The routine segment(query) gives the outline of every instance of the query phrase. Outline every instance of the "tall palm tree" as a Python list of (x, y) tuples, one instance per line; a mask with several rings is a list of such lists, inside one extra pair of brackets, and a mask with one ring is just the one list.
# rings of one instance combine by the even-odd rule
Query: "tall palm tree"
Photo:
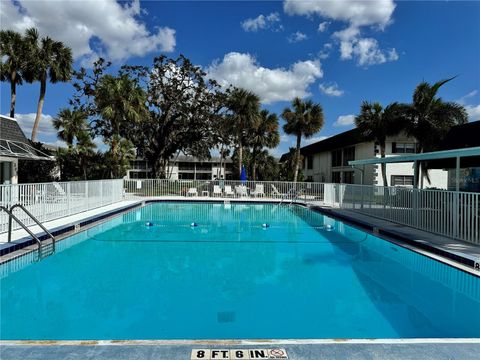
[[(404, 105), (404, 113), (407, 119), (407, 133), (418, 140), (418, 152), (426, 152), (436, 150), (438, 145), (451, 127), (468, 122), (468, 116), (464, 107), (454, 102), (445, 102), (437, 96), (439, 89), (454, 78), (449, 78), (435, 83), (431, 86), (428, 82), (423, 82), (418, 85), (414, 91), (412, 104)], [(429, 181), (428, 174), (424, 163), (422, 163), (422, 180), (425, 175)], [(415, 183), (418, 184), (418, 180), (420, 163), (417, 163), (417, 167)]]
[[(96, 123), (97, 131), (106, 139), (110, 139), (109, 143), (111, 147), (111, 154), (114, 164), (118, 164), (122, 156), (121, 137), (126, 135), (131, 124), (137, 123), (148, 115), (146, 104), (147, 97), (145, 92), (136, 81), (130, 78), (126, 75), (121, 75), (117, 77), (105, 74), (99, 82), (96, 90), (95, 99), (96, 105), (101, 117)], [(112, 177), (117, 177), (121, 170), (114, 167), (112, 171)]]
[(241, 173), (243, 160), (243, 149), (248, 141), (247, 136), (259, 114), (260, 108), (260, 100), (257, 95), (247, 90), (239, 88), (233, 88), (227, 101), (227, 106), (232, 113), (232, 128), (236, 138), (236, 144), (238, 152), (238, 168), (239, 174)]
[(252, 180), (256, 180), (257, 158), (263, 148), (273, 148), (277, 146), (280, 140), (278, 120), (277, 115), (266, 110), (262, 110), (254, 123), (249, 135), (252, 149)]
[[(365, 138), (367, 140), (374, 141), (379, 144), (381, 157), (384, 158), (386, 150), (386, 140), (387, 136), (392, 136), (398, 134), (402, 129), (403, 123), (401, 115), (401, 107), (398, 103), (393, 103), (384, 108), (378, 102), (372, 103), (364, 101), (361, 106), (360, 114), (355, 119), (355, 124)], [(388, 183), (386, 173), (386, 164), (382, 162), (381, 166), (383, 182), (383, 186), (388, 186)]]
[(26, 54), (25, 47), (25, 43), (22, 35), (14, 31), (8, 30), (0, 30), (0, 80), (10, 82), (10, 90), (11, 94), (10, 105), (10, 111), (9, 116), (13, 118), (15, 114), (16, 92), (16, 86), (21, 85), (23, 81), (22, 70), (24, 66), (24, 61)]
[(72, 147), (76, 138), (77, 140), (81, 133), (85, 132), (87, 129), (87, 118), (86, 114), (82, 111), (78, 110), (62, 109), (59, 113), (57, 117), (53, 120), (53, 124), (54, 128), (58, 131), (57, 135), (59, 139), (65, 141), (69, 147)]
[(52, 83), (65, 82), (71, 78), (73, 58), (71, 49), (65, 46), (62, 42), (56, 41), (47, 36), (40, 39), (37, 30), (33, 28), (26, 31), (25, 41), (28, 47), (27, 68), (25, 75), (25, 79), (30, 82), (35, 81), (40, 81), (40, 91), (36, 115), (31, 137), (32, 142), (36, 140), (39, 124), (41, 118), (46, 92), (47, 80)]
[(323, 127), (324, 121), (323, 108), (318, 104), (314, 104), (311, 100), (303, 101), (297, 97), (291, 101), (292, 109), (288, 108), (285, 108), (281, 116), (286, 122), (283, 128), (285, 133), (287, 134), (296, 136), (296, 150), (294, 176), (294, 182), (297, 182), (300, 163), (300, 150), (302, 137), (309, 138), (319, 131)]

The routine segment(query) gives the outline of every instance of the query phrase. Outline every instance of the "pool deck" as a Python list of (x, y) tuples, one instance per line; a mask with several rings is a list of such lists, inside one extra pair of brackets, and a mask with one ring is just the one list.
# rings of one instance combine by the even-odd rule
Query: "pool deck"
[(80, 359), (136, 360), (145, 359), (184, 360), (191, 359), (192, 349), (273, 349), (278, 348), (285, 349), (290, 360), (353, 359), (371, 359), (386, 360), (390, 359), (415, 360), (451, 360), (455, 359), (462, 360), (478, 359), (480, 351), (480, 339), (428, 339), (386, 340), (324, 340), (234, 341), (123, 341), (113, 342), (107, 341), (63, 342), (46, 342), (42, 343), (22, 342), (17, 343), (4, 341), (0, 343), (0, 356), (2, 360), (28, 360), (47, 359), (51, 360)]

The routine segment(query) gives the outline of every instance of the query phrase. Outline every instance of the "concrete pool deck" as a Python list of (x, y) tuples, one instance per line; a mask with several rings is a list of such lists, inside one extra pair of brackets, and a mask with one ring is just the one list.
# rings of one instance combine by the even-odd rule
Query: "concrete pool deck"
[(127, 360), (153, 359), (172, 360), (187, 360), (192, 359), (192, 349), (220, 349), (224, 350), (235, 349), (285, 349), (289, 360), (351, 359), (356, 360), (371, 359), (386, 360), (391, 359), (414, 360), (464, 360), (477, 359), (480, 352), (480, 339), (393, 339), (363, 340), (357, 340), (259, 340), (229, 341), (101, 341), (67, 342), (12, 342), (4, 341), (0, 342), (0, 356), (2, 360), (29, 360), (46, 359), (53, 360), (76, 359)]

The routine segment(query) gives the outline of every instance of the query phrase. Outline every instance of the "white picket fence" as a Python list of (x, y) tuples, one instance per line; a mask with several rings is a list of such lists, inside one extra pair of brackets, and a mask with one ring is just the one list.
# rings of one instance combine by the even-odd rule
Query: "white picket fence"
[[(0, 185), (0, 205), (8, 208), (17, 203), (21, 203), (41, 222), (57, 219), (66, 216), (76, 214), (123, 200), (123, 179), (116, 180), (103, 180), (24, 184), (4, 185)], [(8, 231), (8, 216), (4, 211), (0, 211), (0, 233)], [(17, 209), (13, 212), (19, 219), (27, 225), (33, 225), (34, 223), (23, 211)], [(21, 228), (16, 222), (12, 222), (12, 228), (15, 229)]]
[[(273, 199), (287, 203), (294, 201), (306, 203), (310, 205), (328, 206), (352, 211), (398, 223), (430, 232), (480, 245), (480, 193), (473, 193), (436, 190), (420, 190), (408, 188), (305, 182), (301, 183), (274, 181), (245, 181), (170, 180), (158, 179), (126, 180), (106, 180), (32, 184), (0, 185), (0, 205), (8, 207), (16, 203), (21, 203), (42, 222), (51, 220), (78, 213), (124, 200), (159, 197), (178, 198), (202, 197), (207, 198)], [(0, 233), (8, 231), (8, 217), (5, 212), (0, 212)], [(33, 222), (19, 210), (16, 210), (21, 220), (30, 226)], [(19, 228), (16, 223), (13, 228)]]

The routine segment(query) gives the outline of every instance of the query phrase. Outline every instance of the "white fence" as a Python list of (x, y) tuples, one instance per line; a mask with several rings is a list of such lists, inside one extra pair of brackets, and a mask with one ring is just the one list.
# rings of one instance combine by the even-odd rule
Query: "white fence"
[[(419, 190), (408, 188), (368, 186), (344, 184), (307, 183), (246, 181), (247, 182), (224, 180), (210, 181), (147, 179), (140, 180), (106, 180), (14, 185), (0, 185), (0, 205), (9, 207), (16, 203), (21, 203), (42, 222), (81, 212), (127, 199), (150, 197), (180, 197), (257, 198), (282, 200), (287, 203), (293, 200), (316, 205), (324, 205), (357, 212), (449, 237), (480, 244), (480, 193), (455, 192), (439, 190)], [(0, 212), (0, 233), (8, 231), (8, 217), (5, 212)], [(19, 210), (15, 213), (29, 226), (33, 222)], [(15, 229), (19, 226), (14, 223)]]
[[(0, 185), (0, 205), (8, 208), (17, 203), (21, 203), (41, 222), (47, 221), (78, 213), (117, 202), (123, 200), (123, 180), (104, 180), (25, 184), (7, 185)], [(27, 225), (33, 225), (34, 223), (26, 214), (19, 209), (14, 210), (14, 215)], [(0, 211), (0, 233), (8, 231), (8, 216), (4, 211)], [(21, 228), (16, 222), (12, 222), (13, 229)]]

